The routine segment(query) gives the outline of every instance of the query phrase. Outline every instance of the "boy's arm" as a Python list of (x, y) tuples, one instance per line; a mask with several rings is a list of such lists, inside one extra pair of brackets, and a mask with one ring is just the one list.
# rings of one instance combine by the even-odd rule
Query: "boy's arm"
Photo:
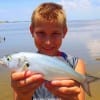
[[(84, 64), (83, 60), (79, 59), (76, 67), (75, 70), (76, 71), (81, 74), (85, 74), (86, 72), (85, 68), (85, 64)], [(78, 100), (85, 100), (85, 93), (82, 87), (80, 87), (81, 89), (81, 91), (79, 95), (78, 96)]]

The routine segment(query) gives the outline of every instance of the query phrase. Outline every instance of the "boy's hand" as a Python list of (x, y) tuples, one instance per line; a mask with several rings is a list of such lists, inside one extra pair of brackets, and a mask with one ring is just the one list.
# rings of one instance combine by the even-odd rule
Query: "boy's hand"
[(32, 98), (32, 96), (37, 88), (43, 83), (43, 76), (41, 74), (35, 73), (28, 71), (27, 74), (24, 70), (23, 72), (15, 72), (11, 73), (11, 85), (16, 95), (15, 99), (16, 98), (15, 100), (31, 100)]
[(53, 94), (57, 96), (63, 100), (78, 100), (78, 94), (79, 94), (81, 90), (80, 89), (80, 84), (77, 82), (73, 80), (54, 80), (56, 81), (47, 82), (45, 85), (49, 91), (53, 93)]

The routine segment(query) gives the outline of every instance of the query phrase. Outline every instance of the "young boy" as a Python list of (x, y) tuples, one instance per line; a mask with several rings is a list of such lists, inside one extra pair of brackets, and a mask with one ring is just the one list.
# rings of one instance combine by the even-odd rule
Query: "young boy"
[[(69, 63), (70, 67), (72, 67), (76, 71), (82, 74), (85, 74), (85, 69), (83, 61), (80, 59), (75, 58), (77, 57), (70, 56), (66, 54), (63, 52), (59, 51), (59, 49), (62, 43), (63, 38), (64, 38), (67, 33), (66, 17), (62, 8), (60, 5), (53, 3), (46, 3), (42, 4), (33, 12), (32, 17), (32, 21), (30, 26), (30, 30), (33, 38), (34, 38), (35, 44), (39, 53), (51, 56), (55, 56), (64, 61), (68, 61), (66, 62)], [(21, 72), (13, 72), (11, 75), (11, 84), (14, 91), (15, 96), (15, 100), (32, 100), (32, 98), (36, 100), (37, 99), (50, 99), (73, 100), (85, 100), (84, 93), (84, 92), (79, 83), (73, 80), (54, 80), (49, 82), (44, 79), (43, 80), (43, 75), (41, 74), (29, 71), (28, 71), (26, 76), (24, 75), (25, 73), (25, 71)]]

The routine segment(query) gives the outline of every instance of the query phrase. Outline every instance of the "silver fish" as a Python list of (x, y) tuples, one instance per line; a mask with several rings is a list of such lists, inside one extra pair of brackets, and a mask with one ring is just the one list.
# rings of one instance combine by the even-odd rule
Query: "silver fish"
[(8, 56), (4, 56), (4, 57), (0, 59), (0, 64), (1, 64), (10, 69), (10, 70), (14, 70), (21, 71), (27, 69), (35, 72), (42, 73), (44, 75), (44, 79), (51, 81), (52, 80), (68, 79), (72, 79), (78, 81), (89, 96), (91, 96), (91, 95), (89, 87), (89, 83), (94, 82), (92, 81), (100, 80), (100, 78), (99, 78), (92, 76), (88, 75), (84, 75), (80, 74), (74, 70), (69, 66), (70, 65), (60, 60), (56, 57), (51, 57), (46, 55), (35, 53), (23, 52), (19, 52), (21, 53), (16, 53)]

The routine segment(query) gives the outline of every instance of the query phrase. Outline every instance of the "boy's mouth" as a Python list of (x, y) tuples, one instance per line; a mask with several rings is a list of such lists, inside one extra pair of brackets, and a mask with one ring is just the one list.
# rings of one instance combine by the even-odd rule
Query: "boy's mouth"
[(42, 53), (43, 53), (50, 56), (54, 56), (55, 54), (55, 50), (56, 52), (55, 47), (50, 47), (52, 48), (42, 48)]
[(50, 47), (52, 48), (44, 48), (42, 49), (50, 51), (54, 49), (54, 47)]

